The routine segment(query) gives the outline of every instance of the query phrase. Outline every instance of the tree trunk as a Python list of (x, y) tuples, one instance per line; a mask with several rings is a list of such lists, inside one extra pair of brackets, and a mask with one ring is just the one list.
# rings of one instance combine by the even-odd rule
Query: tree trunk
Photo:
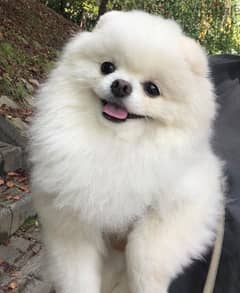
[(63, 15), (65, 15), (65, 3), (66, 5), (65, 0), (61, 0), (60, 3), (60, 13)]
[(101, 0), (98, 13), (98, 20), (102, 14), (103, 15), (106, 11), (107, 6), (108, 2), (108, 0)]

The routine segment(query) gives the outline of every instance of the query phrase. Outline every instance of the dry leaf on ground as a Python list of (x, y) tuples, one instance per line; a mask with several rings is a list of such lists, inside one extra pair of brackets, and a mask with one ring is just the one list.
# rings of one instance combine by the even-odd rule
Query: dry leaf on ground
[(19, 173), (15, 172), (8, 172), (7, 175), (10, 176), (19, 176)]
[(8, 200), (19, 200), (22, 198), (18, 195), (7, 195), (6, 198)]
[(15, 185), (13, 181), (7, 181), (6, 184), (7, 187), (11, 188)]
[(19, 286), (18, 285), (16, 281), (13, 281), (9, 283), (8, 286), (9, 289), (15, 289)]

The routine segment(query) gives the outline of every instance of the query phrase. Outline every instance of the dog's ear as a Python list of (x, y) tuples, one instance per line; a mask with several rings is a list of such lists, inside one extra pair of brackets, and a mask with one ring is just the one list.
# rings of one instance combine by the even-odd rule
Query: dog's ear
[(180, 45), (183, 51), (184, 57), (184, 58), (189, 65), (192, 71), (193, 72), (198, 75), (202, 76), (206, 76), (207, 75), (209, 70), (208, 67), (208, 62), (205, 50), (194, 40), (188, 37), (184, 36), (181, 39), (181, 43)]
[(115, 10), (107, 12), (100, 17), (94, 29), (94, 30), (98, 30), (99, 29), (104, 25), (113, 19), (115, 19), (119, 14), (123, 14), (119, 11), (116, 11)]

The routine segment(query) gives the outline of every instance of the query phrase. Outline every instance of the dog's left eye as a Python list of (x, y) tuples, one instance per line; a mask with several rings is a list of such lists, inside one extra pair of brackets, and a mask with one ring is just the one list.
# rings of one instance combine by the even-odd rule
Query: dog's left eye
[(115, 71), (116, 68), (114, 64), (110, 62), (106, 61), (107, 62), (103, 62), (101, 65), (101, 72), (106, 75), (111, 73)]
[(144, 81), (143, 87), (146, 94), (151, 97), (155, 97), (160, 95), (160, 92), (158, 88), (153, 82), (149, 81), (145, 82)]

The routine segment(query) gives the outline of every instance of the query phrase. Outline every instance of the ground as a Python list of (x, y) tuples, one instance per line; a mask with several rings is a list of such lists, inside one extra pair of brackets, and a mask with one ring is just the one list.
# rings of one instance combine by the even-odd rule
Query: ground
[(1, 18), (0, 27), (0, 95), (7, 95), (20, 102), (24, 101), (26, 96), (33, 93), (36, 86), (36, 81), (41, 82), (46, 76), (46, 74), (52, 66), (58, 54), (66, 40), (79, 30), (78, 26), (68, 21), (36, 0), (0, 0), (0, 14)]
[[(7, 133), (6, 123), (10, 124), (15, 127), (13, 122), (19, 120), (19, 124), (23, 125), (23, 128), (14, 127), (18, 136), (22, 137), (23, 131), (27, 130), (32, 112), (32, 97), (36, 92), (41, 82), (43, 82), (65, 43), (80, 27), (65, 19), (36, 0), (0, 0), (0, 119), (1, 138), (0, 145), (0, 293), (6, 292), (37, 293), (53, 293), (51, 285), (44, 276), (44, 270), (41, 269), (44, 252), (40, 232), (40, 225), (36, 217), (29, 217), (37, 214), (32, 207), (32, 201), (28, 181), (27, 173), (20, 169), (16, 172), (7, 168), (19, 161), (19, 152), (9, 152), (9, 148), (14, 150), (21, 148), (24, 157), (26, 145), (22, 145), (19, 141), (4, 141), (5, 137), (11, 138), (13, 128), (8, 128), (11, 130), (7, 136), (2, 135), (3, 130)], [(4, 148), (6, 142), (14, 144)], [(25, 161), (23, 157), (20, 161)]]
[[(27, 174), (22, 168), (13, 172), (9, 172), (0, 178), (0, 265), (0, 293), (10, 292), (17, 293), (17, 292), (26, 293), (48, 293), (52, 292), (52, 286), (44, 274), (43, 264), (44, 255), (45, 251), (41, 241), (40, 225), (35, 212), (32, 207), (29, 201), (31, 196), (29, 192), (29, 182)], [(12, 219), (8, 222), (7, 211), (11, 211)], [(9, 227), (9, 230), (3, 230)]]
[(15, 292), (28, 293), (50, 293), (52, 286), (45, 278), (42, 268), (42, 260), (45, 252), (41, 241), (41, 237), (39, 225), (37, 218), (34, 217), (27, 220), (24, 224), (11, 238), (5, 245), (0, 245), (0, 293), (10, 292), (17, 293)]

